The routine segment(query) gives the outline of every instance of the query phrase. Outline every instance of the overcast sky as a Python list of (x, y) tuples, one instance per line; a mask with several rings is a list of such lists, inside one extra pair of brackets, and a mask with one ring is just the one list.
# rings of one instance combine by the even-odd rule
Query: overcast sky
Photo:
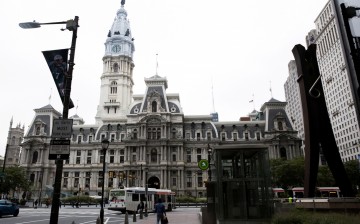
[[(237, 121), (241, 116), (245, 116), (254, 109), (259, 110), (262, 104), (272, 97), (281, 101), (285, 101), (283, 86), (288, 76), (288, 62), (294, 59), (291, 51), (295, 44), (305, 45), (305, 37), (310, 30), (315, 28), (314, 21), (329, 0), (261, 0), (253, 1), (231, 0), (126, 0), (125, 6), (135, 42), (134, 64), (134, 94), (144, 94), (145, 90), (144, 78), (156, 75), (156, 54), (158, 54), (158, 74), (168, 78), (168, 93), (179, 93), (184, 115), (207, 115), (214, 111), (218, 112), (220, 121)], [(44, 26), (37, 29), (21, 29), (17, 23), (29, 21), (48, 22), (63, 21), (80, 16), (72, 85), (71, 98), (78, 107), (70, 110), (69, 117), (77, 113), (88, 124), (94, 124), (96, 112), (99, 101), (100, 79), (103, 67), (104, 43), (117, 11), (120, 7), (121, 0), (92, 1), (68, 0), (57, 1), (49, 0), (13, 0), (0, 2), (1, 33), (0, 38), (1, 60), (1, 80), (0, 84), (2, 105), (1, 110), (0, 155), (4, 155), (9, 125), (12, 116), (14, 121), (13, 127), (20, 122), (27, 130), (34, 117), (33, 109), (43, 107), (50, 103), (57, 111), (62, 112), (62, 104), (51, 75), (41, 51), (66, 48), (70, 47), (72, 33), (68, 31), (60, 31), (61, 25)]]

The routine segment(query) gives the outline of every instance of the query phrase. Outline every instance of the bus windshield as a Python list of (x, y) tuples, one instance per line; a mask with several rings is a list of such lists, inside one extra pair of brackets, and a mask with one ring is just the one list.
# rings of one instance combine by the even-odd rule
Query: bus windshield
[(125, 190), (114, 190), (110, 191), (110, 196), (113, 197), (125, 196)]

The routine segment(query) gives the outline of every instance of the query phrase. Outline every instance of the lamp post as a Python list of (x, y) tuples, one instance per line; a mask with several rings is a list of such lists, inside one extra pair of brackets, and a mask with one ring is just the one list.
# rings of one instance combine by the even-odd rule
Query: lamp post
[(143, 216), (147, 217), (148, 215), (148, 202), (147, 204), (148, 200), (148, 186), (147, 179), (148, 169), (146, 166), (145, 171), (145, 198), (146, 196), (145, 205), (145, 215)]
[(208, 160), (209, 164), (208, 173), (208, 178), (210, 182), (211, 180), (211, 166), (210, 159), (211, 161), (212, 148), (210, 148), (209, 144), (208, 147)]
[(104, 222), (104, 193), (105, 175), (105, 168), (106, 152), (109, 146), (109, 140), (105, 139), (101, 141), (103, 156), (103, 174), (102, 191), (102, 197), (101, 203), (100, 216), (101, 224), (105, 223)]
[[(65, 80), (64, 96), (63, 105), (63, 119), (67, 119), (70, 105), (70, 98), (72, 77), (74, 62), (76, 42), (79, 16), (75, 16), (75, 18), (67, 21), (55, 22), (45, 23), (33, 22), (29, 22), (19, 23), (19, 26), (24, 29), (35, 28), (39, 28), (43, 25), (66, 24), (66, 29), (73, 32), (71, 45), (70, 52), (69, 66)], [(52, 204), (51, 210), (50, 221), (51, 224), (57, 224), (58, 222), (59, 208), (60, 200), (61, 182), (63, 166), (63, 159), (56, 159), (56, 170), (54, 188)]]

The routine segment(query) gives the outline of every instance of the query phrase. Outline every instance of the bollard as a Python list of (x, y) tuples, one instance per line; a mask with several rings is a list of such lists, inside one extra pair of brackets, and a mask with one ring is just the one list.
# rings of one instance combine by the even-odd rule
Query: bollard
[(143, 219), (143, 209), (140, 209), (140, 217), (138, 218)]
[(124, 224), (129, 224), (128, 216), (128, 212), (126, 212), (125, 215), (125, 219), (124, 222), (125, 220)]
[(136, 222), (136, 212), (134, 212), (133, 215), (133, 222)]
[(101, 224), (101, 221), (99, 215), (96, 221), (96, 224)]

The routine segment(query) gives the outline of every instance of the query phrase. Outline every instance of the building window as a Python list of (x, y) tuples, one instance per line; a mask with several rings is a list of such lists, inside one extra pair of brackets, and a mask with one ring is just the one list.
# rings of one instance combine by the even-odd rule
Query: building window
[(260, 140), (260, 132), (257, 132), (256, 135), (257, 140)]
[(37, 163), (38, 157), (38, 153), (36, 150), (33, 154), (32, 161), (32, 163)]
[(156, 149), (152, 149), (151, 152), (151, 162), (154, 162), (152, 163), (157, 162), (157, 150)]
[(76, 164), (80, 164), (81, 156), (81, 150), (77, 150), (76, 153)]
[(172, 154), (172, 161), (175, 162), (176, 162), (176, 154)]
[(187, 171), (186, 174), (186, 179), (187, 187), (192, 187), (192, 178), (191, 171)]
[(200, 133), (197, 133), (197, 139), (199, 142), (200, 138)]
[(93, 136), (88, 136), (88, 142), (91, 143), (93, 138)]
[(112, 83), (111, 81), (110, 90), (110, 94), (116, 94), (117, 92), (117, 82), (113, 81)]
[(246, 131), (245, 136), (245, 140), (249, 140), (249, 135)]
[(136, 154), (133, 154), (132, 157), (132, 162), (136, 162)]
[(90, 182), (91, 176), (91, 172), (86, 172), (85, 175), (86, 175), (85, 178), (86, 176), (85, 181), (85, 188), (90, 188)]
[(190, 163), (191, 161), (191, 149), (187, 149), (187, 156), (186, 154), (187, 162)]
[(158, 102), (154, 101), (152, 103), (152, 112), (157, 112), (157, 103)]
[(124, 151), (122, 148), (120, 151), (120, 163), (124, 163)]
[(186, 133), (186, 140), (189, 140), (190, 138), (190, 133)]
[(99, 153), (100, 159), (99, 163), (103, 163), (104, 159), (104, 157), (103, 150), (99, 150)]
[(207, 132), (207, 140), (211, 140), (211, 133), (209, 132)]
[(110, 163), (114, 163), (115, 151), (114, 150), (110, 150), (109, 155), (110, 153)]
[(125, 136), (126, 135), (122, 134), (120, 136), (121, 139), (119, 140), (122, 142), (124, 140)]
[(115, 140), (115, 134), (111, 134), (110, 139), (111, 142), (114, 142)]
[(108, 183), (108, 187), (111, 188), (113, 187), (113, 179), (115, 176), (115, 172), (113, 171), (109, 171), (108, 175), (109, 173)]
[(278, 130), (283, 130), (283, 124), (280, 120), (278, 123)]
[(237, 141), (237, 133), (233, 133), (233, 140), (236, 141)]
[(75, 172), (74, 184), (74, 188), (78, 188), (79, 186), (79, 172)]
[(222, 141), (225, 141), (225, 133), (222, 133), (221, 136)]
[(197, 161), (198, 163), (201, 159), (201, 148), (198, 148), (197, 151)]
[(177, 186), (177, 180), (174, 176), (172, 179), (172, 186)]
[(197, 175), (197, 187), (203, 187), (203, 183), (202, 172), (198, 172)]
[(87, 164), (91, 164), (92, 152), (92, 150), (88, 150), (87, 155)]
[(104, 178), (103, 180), (104, 176), (102, 171), (99, 171), (98, 175), (99, 175), (98, 183), (98, 187), (102, 187), (102, 185)]
[(82, 136), (78, 136), (77, 139), (77, 143), (80, 144), (82, 140)]

